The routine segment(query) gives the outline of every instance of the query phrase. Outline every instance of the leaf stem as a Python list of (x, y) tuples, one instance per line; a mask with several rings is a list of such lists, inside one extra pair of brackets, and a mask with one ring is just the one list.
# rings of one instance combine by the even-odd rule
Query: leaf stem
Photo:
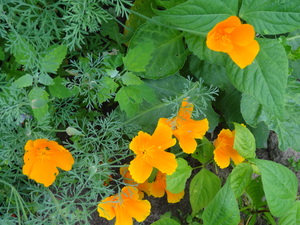
[(293, 36), (285, 39), (288, 41), (290, 41), (300, 38), (300, 35), (295, 35), (297, 36)]
[(55, 205), (58, 212), (65, 221), (65, 224), (68, 225), (69, 225), (67, 218), (65, 217), (60, 206), (58, 205), (60, 205), (58, 201), (51, 190), (48, 188), (46, 188), (46, 189)]

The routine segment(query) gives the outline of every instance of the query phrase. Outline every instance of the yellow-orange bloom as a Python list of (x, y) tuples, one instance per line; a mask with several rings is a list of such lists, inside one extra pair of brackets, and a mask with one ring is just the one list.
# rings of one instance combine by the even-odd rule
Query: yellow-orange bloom
[(157, 127), (152, 136), (147, 133), (140, 131), (137, 136), (133, 138), (129, 146), (129, 148), (137, 155), (130, 163), (129, 168), (128, 168), (132, 177), (136, 182), (141, 183), (145, 182), (150, 176), (154, 167), (161, 171), (170, 175), (176, 170), (177, 166), (177, 162), (174, 154), (164, 151), (167, 149), (175, 145), (176, 139), (172, 138), (172, 131), (166, 124), (158, 123)]
[(228, 54), (233, 61), (242, 69), (251, 64), (254, 60), (260, 49), (258, 42), (254, 40), (255, 36), (255, 32), (253, 26), (249, 24), (242, 24), (239, 18), (235, 16), (231, 16), (225, 20), (218, 23), (208, 34), (206, 43), (208, 48), (214, 51), (224, 52)]
[(152, 195), (155, 197), (160, 197), (164, 196), (165, 192), (167, 195), (167, 201), (170, 203), (176, 203), (180, 201), (183, 198), (184, 194), (184, 190), (179, 193), (172, 193), (166, 189), (166, 174), (159, 171), (158, 172), (154, 182), (150, 183), (149, 191), (151, 195)]
[(202, 139), (205, 134), (209, 128), (208, 121), (206, 118), (198, 121), (191, 119), (191, 115), (193, 111), (193, 104), (184, 99), (179, 110), (177, 115), (173, 119), (162, 118), (158, 121), (168, 125), (172, 130), (174, 135), (177, 139), (181, 148), (184, 152), (189, 154), (195, 152), (197, 145), (196, 139)]
[(27, 175), (31, 179), (35, 180), (37, 182), (42, 184), (46, 187), (50, 186), (55, 180), (59, 172), (57, 168), (67, 171), (71, 170), (74, 160), (70, 152), (58, 143), (54, 141), (50, 141), (46, 139), (38, 139), (36, 140), (30, 140), (26, 143), (25, 147), (24, 161), (23, 170), (23, 174)]
[(230, 163), (230, 159), (232, 159), (235, 165), (237, 165), (245, 160), (237, 151), (237, 150), (233, 148), (234, 142), (235, 132), (228, 129), (222, 129), (217, 138), (214, 142), (215, 149), (214, 152), (214, 159), (215, 161), (219, 166), (221, 169), (228, 167)]
[(106, 198), (99, 203), (97, 208), (100, 217), (103, 217), (109, 220), (116, 218), (115, 225), (133, 225), (133, 217), (139, 222), (144, 221), (150, 213), (151, 207), (150, 202), (146, 200), (140, 200), (139, 197), (138, 190), (134, 187), (129, 186), (125, 186), (120, 193)]

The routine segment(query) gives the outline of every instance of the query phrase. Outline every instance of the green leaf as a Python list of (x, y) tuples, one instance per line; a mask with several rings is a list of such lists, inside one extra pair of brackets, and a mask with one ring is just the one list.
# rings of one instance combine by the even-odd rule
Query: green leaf
[(298, 189), (298, 181), (294, 173), (286, 167), (280, 164), (270, 161), (258, 159), (251, 159), (255, 164), (258, 168), (261, 174), (262, 179), (263, 187), (270, 211), (273, 216), (280, 217), (284, 216), (290, 210), (291, 210), (295, 203), (296, 198)]
[[(134, 51), (133, 49), (137, 48), (137, 46), (145, 46), (147, 45), (149, 49), (152, 42), (153, 44), (154, 50), (152, 54), (153, 57), (145, 67), (146, 71), (145, 73), (139, 74), (143, 77), (151, 79), (156, 79), (165, 77), (171, 75), (175, 74), (183, 65), (186, 59), (186, 53), (182, 37), (182, 35), (179, 31), (155, 24), (153, 23), (147, 22), (139, 28), (131, 39), (128, 52)], [(146, 57), (143, 62), (144, 67), (150, 55), (150, 50), (146, 50)], [(139, 52), (143, 53), (141, 48), (139, 47)], [(133, 58), (138, 56), (132, 56)]]
[(242, 157), (247, 158), (245, 159), (251, 158), (255, 158), (256, 154), (255, 155), (256, 148), (255, 139), (253, 135), (250, 131), (249, 129), (244, 126), (237, 123), (233, 123), (235, 127), (234, 150), (235, 149), (236, 149)]
[[(219, 65), (224, 66), (226, 65), (227, 60), (229, 60), (229, 56), (226, 54), (221, 52), (213, 51), (208, 48), (207, 49), (206, 40), (206, 36), (201, 36), (192, 34), (185, 32), (184, 33), (184, 37), (190, 51), (200, 59), (202, 60), (206, 60), (215, 65)], [(217, 69), (224, 70), (220, 68), (219, 68)]]
[(226, 183), (211, 202), (209, 204), (205, 209), (203, 213), (203, 219), (204, 225), (229, 225), (238, 224), (240, 221), (240, 213), (236, 199), (233, 191), (231, 188), (230, 182), (226, 182)]
[(165, 219), (161, 219), (157, 221), (156, 221), (150, 225), (180, 225), (178, 222), (172, 219), (168, 218), (163, 218)]
[(214, 0), (213, 2), (205, 0), (189, 0), (182, 4), (176, 6), (170, 9), (162, 11), (156, 11), (156, 13), (162, 17), (165, 22), (169, 23), (178, 29), (185, 31), (191, 32), (197, 34), (201, 34), (205, 33), (209, 31), (219, 22), (227, 18), (232, 15), (237, 15), (238, 11), (238, 0), (226, 0), (228, 1), (220, 0)]
[(198, 141), (201, 142), (198, 146), (196, 150), (192, 155), (192, 157), (198, 160), (203, 164), (204, 164), (210, 161), (213, 157), (213, 153), (214, 147), (212, 143), (205, 137), (201, 140)]
[(300, 224), (300, 201), (298, 200), (297, 200), (294, 205), (292, 209), (287, 212), (286, 215), (279, 219), (279, 225), (285, 225)]
[(177, 160), (178, 166), (175, 172), (171, 175), (167, 175), (166, 178), (167, 190), (171, 192), (172, 193), (179, 193), (185, 189), (186, 182), (189, 177), (191, 176), (192, 168), (188, 165), (187, 161), (182, 158), (178, 158)]
[(33, 77), (29, 74), (27, 74), (19, 78), (15, 81), (14, 82), (15, 85), (19, 88), (27, 87), (32, 85), (33, 81)]
[(154, 51), (154, 46), (153, 42), (149, 41), (147, 42), (142, 42), (134, 47), (135, 48), (129, 48), (129, 50), (125, 57), (123, 59), (124, 65), (127, 70), (134, 72), (146, 72), (146, 66), (148, 65), (150, 60), (152, 59), (152, 55)]
[(65, 79), (60, 77), (57, 77), (53, 79), (54, 84), (48, 86), (51, 96), (59, 98), (66, 98), (70, 97), (75, 94), (75, 91), (73, 90), (71, 90), (65, 87), (63, 84), (65, 81)]
[(260, 48), (261, 48), (254, 62), (244, 69), (241, 69), (232, 62), (228, 63), (226, 68), (227, 70), (229, 79), (236, 88), (244, 93), (249, 94), (261, 103), (267, 111), (273, 114), (272, 118), (276, 118), (283, 119), (284, 96), (287, 82), (288, 70), (288, 62), (284, 48), (275, 40), (267, 39), (269, 40), (259, 40)]
[(39, 83), (43, 84), (47, 86), (50, 85), (54, 85), (54, 81), (53, 80), (46, 72), (42, 72), (39, 76)]
[(105, 76), (100, 79), (101, 91), (97, 93), (98, 101), (100, 104), (110, 99), (117, 89), (118, 88), (118, 84), (114, 81), (115, 80), (109, 77)]
[(144, 101), (142, 100), (150, 101), (150, 102), (154, 101), (155, 97), (154, 91), (144, 84), (139, 84), (141, 85), (136, 85), (124, 86), (118, 91), (115, 97), (115, 101), (118, 101), (120, 106), (121, 110), (125, 111), (127, 115), (129, 118), (135, 115), (139, 111), (140, 107), (139, 105)]
[(0, 61), (4, 61), (5, 57), (4, 51), (3, 50), (1, 46), (0, 49)]
[(247, 0), (243, 0), (241, 8), (238, 16), (248, 23), (254, 26), (256, 32), (263, 34), (280, 34), (290, 32), (300, 28), (300, 6), (298, 1), (281, 1), (267, 0), (259, 1)]
[(44, 57), (42, 57), (41, 62), (41, 69), (46, 72), (51, 73), (56, 73), (57, 70), (61, 64), (66, 55), (67, 51), (67, 47), (64, 45), (61, 45), (57, 46), (51, 46), (46, 52)]
[(130, 72), (126, 72), (121, 78), (124, 85), (138, 85), (143, 83), (143, 82), (139, 77), (134, 74)]
[(230, 181), (231, 187), (236, 197), (237, 198), (241, 196), (248, 185), (251, 182), (253, 170), (251, 165), (246, 163), (240, 163), (242, 164), (238, 164), (232, 171), (230, 175)]
[(213, 173), (206, 169), (202, 169), (201, 171), (194, 176), (191, 182), (189, 192), (190, 190), (190, 202), (192, 209), (192, 215), (195, 216), (198, 212), (209, 204), (214, 198), (220, 189), (221, 187), (221, 181), (219, 177), (218, 177)]
[(47, 104), (49, 100), (48, 97), (48, 93), (44, 90), (43, 89), (38, 87), (34, 87), (29, 93), (28, 95), (29, 97), (29, 102), (30, 100), (32, 110), (35, 117), (39, 122), (44, 121), (44, 118), (48, 112), (48, 104)]
[(260, 175), (259, 177), (257, 177), (250, 182), (246, 188), (246, 191), (252, 202), (252, 203), (256, 209), (258, 209), (264, 205), (266, 205), (267, 204), (264, 197), (265, 195), (263, 189), (262, 181)]

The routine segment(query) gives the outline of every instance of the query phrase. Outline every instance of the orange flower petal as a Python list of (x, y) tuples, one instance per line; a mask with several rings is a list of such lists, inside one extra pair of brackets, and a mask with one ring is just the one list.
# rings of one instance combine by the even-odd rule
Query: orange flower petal
[(255, 35), (255, 32), (253, 26), (249, 24), (243, 24), (240, 26), (236, 27), (232, 33), (231, 34), (231, 40), (236, 44), (242, 46), (246, 46), (250, 44), (254, 39)]
[(54, 164), (55, 165), (55, 161), (49, 160), (38, 160), (34, 164), (33, 163), (31, 168), (27, 168), (27, 164), (26, 163), (23, 167), (23, 173), (29, 177), (29, 178), (34, 180), (39, 183), (44, 184), (45, 188), (49, 186), (55, 181), (56, 177), (59, 173), (59, 172), (55, 166), (49, 166)]
[(157, 127), (153, 134), (151, 138), (151, 143), (156, 145), (159, 150), (164, 150), (169, 148), (175, 145), (176, 143), (176, 139), (174, 138), (172, 138), (173, 132), (171, 128), (165, 124), (163, 123), (158, 122)]
[(214, 159), (218, 166), (223, 169), (224, 168), (228, 167), (230, 163), (230, 157), (226, 154), (224, 152), (221, 148), (216, 148), (214, 151)]
[(156, 178), (154, 182), (150, 183), (150, 194), (154, 196), (155, 197), (160, 197), (164, 196), (166, 187), (166, 174), (165, 174), (160, 171), (157, 172)]
[(140, 131), (137, 136), (134, 137), (130, 143), (129, 148), (136, 154), (142, 154), (144, 149), (147, 148), (148, 142), (150, 141), (151, 137), (149, 134), (144, 132)]
[(184, 152), (188, 154), (192, 154), (196, 150), (197, 144), (196, 140), (193, 138), (186, 135), (187, 136), (181, 136), (179, 140), (179, 144), (183, 151)]
[(167, 174), (170, 175), (175, 172), (175, 171), (177, 167), (177, 162), (175, 158), (175, 155), (171, 153), (163, 151), (156, 151), (154, 152), (149, 152), (149, 156), (151, 156), (147, 158), (147, 163), (152, 165), (156, 168), (162, 172)]
[(242, 69), (251, 64), (254, 60), (258, 53), (260, 49), (258, 42), (255, 40), (253, 40), (249, 45), (245, 46), (241, 46), (235, 45), (233, 50), (230, 52), (228, 52), (228, 54), (235, 63)]
[(106, 198), (99, 203), (97, 209), (98, 212), (100, 217), (103, 217), (107, 219), (107, 220), (111, 220), (116, 217), (115, 211), (115, 207), (114, 209), (112, 202), (113, 204), (115, 197), (113, 196), (109, 196), (111, 197)]
[(128, 215), (134, 218), (139, 222), (141, 222), (145, 220), (150, 214), (151, 205), (149, 201), (143, 200), (128, 200), (130, 201), (126, 201), (126, 205), (124, 205), (125, 210)]
[(167, 195), (167, 199), (168, 203), (176, 203), (180, 201), (183, 197), (185, 193), (184, 190), (181, 192), (176, 194), (172, 193), (167, 190), (166, 191)]
[(62, 146), (57, 144), (57, 148), (52, 149), (52, 156), (55, 160), (55, 165), (63, 170), (67, 171), (71, 170), (72, 166), (74, 163), (74, 159), (69, 151)]
[(145, 182), (149, 177), (150, 176), (153, 169), (153, 166), (149, 165), (148, 162), (146, 162), (142, 155), (137, 155), (136, 158), (135, 158), (131, 161), (129, 166), (128, 169), (129, 170), (132, 177), (136, 182), (141, 183)]
[(125, 211), (123, 207), (122, 208), (123, 209), (118, 209), (122, 207), (120, 207), (120, 206), (116, 208), (116, 220), (115, 225), (132, 225), (133, 223), (132, 217)]

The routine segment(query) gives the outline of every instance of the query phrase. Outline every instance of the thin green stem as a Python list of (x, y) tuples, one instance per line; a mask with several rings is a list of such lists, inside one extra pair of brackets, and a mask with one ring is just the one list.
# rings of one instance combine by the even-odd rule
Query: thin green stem
[(286, 38), (287, 41), (290, 41), (300, 38), (300, 35), (295, 35), (297, 36), (294, 36)]
[(67, 218), (65, 217), (63, 213), (59, 203), (58, 201), (52, 192), (49, 188), (46, 188), (46, 189), (50, 196), (53, 202), (54, 203), (57, 210), (57, 211), (65, 221), (65, 224), (68, 225), (69, 225)]

